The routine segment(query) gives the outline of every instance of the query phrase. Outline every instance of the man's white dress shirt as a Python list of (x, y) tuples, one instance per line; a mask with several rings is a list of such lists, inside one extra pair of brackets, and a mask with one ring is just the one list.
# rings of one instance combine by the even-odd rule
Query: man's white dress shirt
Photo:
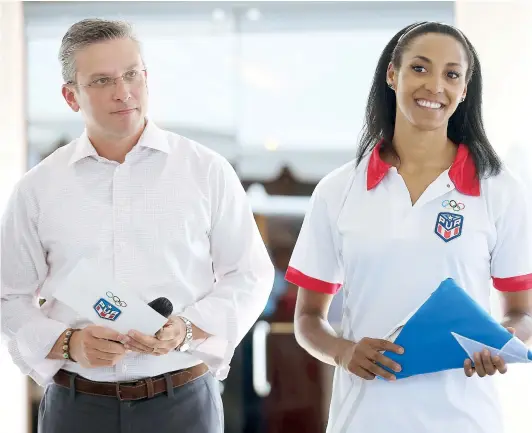
[[(137, 145), (128, 154), (122, 164), (100, 157), (85, 134), (58, 150), (23, 176), (13, 192), (2, 220), (1, 241), (1, 297), (2, 337), (6, 338), (11, 357), (24, 374), (28, 374), (41, 385), (46, 385), (60, 368), (75, 372), (91, 380), (104, 381), (125, 381), (152, 376), (206, 362), (218, 380), (226, 378), (235, 348), (264, 309), (273, 284), (274, 269), (256, 225), (244, 190), (233, 168), (223, 157), (196, 142), (160, 129), (150, 119)], [(148, 302), (161, 296), (167, 297), (174, 305), (174, 314), (181, 314), (212, 336), (186, 353), (173, 352), (160, 357), (130, 352), (115, 367), (86, 369), (71, 361), (45, 359), (55, 342), (67, 327), (84, 327), (90, 323), (53, 297), (54, 290), (61, 282), (62, 274), (81, 259), (88, 259), (98, 264), (97, 271)], [(38, 309), (37, 295), (48, 301)]]

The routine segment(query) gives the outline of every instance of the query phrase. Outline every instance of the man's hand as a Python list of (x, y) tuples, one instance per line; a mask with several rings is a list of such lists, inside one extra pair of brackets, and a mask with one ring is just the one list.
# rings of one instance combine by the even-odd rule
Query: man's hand
[(85, 368), (106, 367), (115, 365), (118, 361), (124, 357), (126, 350), (122, 343), (126, 342), (128, 338), (116, 331), (102, 326), (91, 325), (83, 329), (74, 332), (70, 340), (70, 354), (72, 359)]
[(128, 333), (130, 340), (128, 344), (126, 344), (126, 349), (141, 353), (151, 354), (157, 356), (164, 355), (176, 349), (185, 340), (186, 328), (185, 323), (179, 317), (170, 317), (168, 321), (161, 330), (158, 331), (155, 337), (143, 334), (137, 331), (131, 331)]
[[(482, 352), (476, 352), (473, 357), (474, 361), (474, 367), (470, 359), (466, 359), (464, 363), (464, 370), (467, 377), (472, 377), (475, 373), (480, 377), (491, 376), (498, 372), (504, 375), (507, 371), (507, 366), (504, 360), (498, 356), (492, 357), (489, 351), (486, 349)], [(507, 326), (508, 331), (515, 335), (515, 329)]]
[(404, 353), (404, 349), (397, 345), (386, 340), (367, 338), (363, 338), (360, 342), (355, 343), (342, 353), (339, 360), (339, 365), (348, 371), (366, 380), (373, 380), (377, 375), (388, 380), (394, 380), (397, 378), (377, 364), (380, 364), (389, 368), (393, 371), (397, 372), (401, 371), (401, 367), (380, 352), (385, 351), (391, 351), (400, 354)]

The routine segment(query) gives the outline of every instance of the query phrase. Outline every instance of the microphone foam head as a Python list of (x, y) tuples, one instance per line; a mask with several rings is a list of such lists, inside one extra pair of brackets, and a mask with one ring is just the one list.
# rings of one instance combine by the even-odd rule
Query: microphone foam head
[(148, 305), (156, 311), (163, 316), (167, 318), (172, 314), (173, 310), (173, 306), (170, 300), (169, 300), (165, 297), (160, 297), (150, 302)]

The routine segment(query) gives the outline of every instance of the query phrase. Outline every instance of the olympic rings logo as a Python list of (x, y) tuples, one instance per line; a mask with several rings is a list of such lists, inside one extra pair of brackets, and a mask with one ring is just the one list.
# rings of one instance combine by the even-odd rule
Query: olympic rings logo
[(457, 212), (463, 210), (465, 207), (466, 206), (462, 203), (458, 202), (454, 200), (445, 200), (442, 202), (442, 206), (447, 209), (451, 209)]
[(108, 291), (106, 294), (106, 296), (111, 299), (112, 299), (116, 306), (125, 307), (127, 306), (127, 303), (124, 301), (120, 300), (120, 298), (112, 293), (113, 292)]

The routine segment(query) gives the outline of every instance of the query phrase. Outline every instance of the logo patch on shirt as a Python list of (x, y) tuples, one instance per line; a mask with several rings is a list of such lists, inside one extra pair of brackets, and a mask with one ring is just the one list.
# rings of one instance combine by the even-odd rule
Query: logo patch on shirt
[(100, 317), (107, 320), (114, 321), (120, 316), (121, 310), (113, 305), (109, 302), (103, 298), (100, 298), (96, 304), (94, 305), (94, 309), (99, 316)]
[(442, 203), (442, 207), (449, 210), (454, 210), (452, 211), (458, 212), (464, 209), (465, 209), (465, 205), (462, 203), (452, 199), (450, 200), (444, 200)]
[(435, 232), (443, 241), (448, 242), (462, 235), (464, 216), (446, 212), (442, 212), (438, 214), (436, 225), (435, 228)]

